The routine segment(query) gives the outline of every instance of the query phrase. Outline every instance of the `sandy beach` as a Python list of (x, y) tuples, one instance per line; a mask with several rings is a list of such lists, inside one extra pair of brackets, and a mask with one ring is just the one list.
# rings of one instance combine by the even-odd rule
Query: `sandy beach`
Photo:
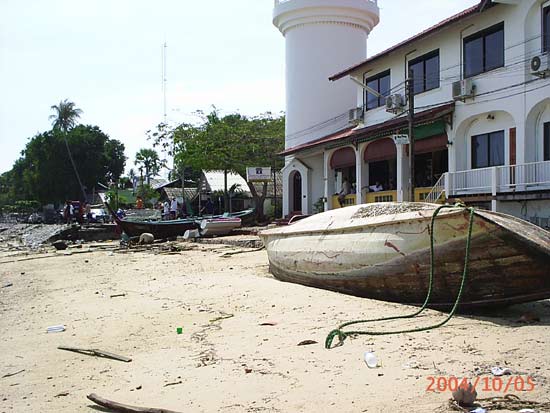
[[(242, 250), (234, 246), (187, 243), (180, 252), (155, 253), (151, 251), (118, 252), (109, 247), (90, 250), (85, 246), (70, 253), (48, 251), (42, 255), (7, 252), (0, 253), (0, 328), (0, 412), (97, 412), (86, 396), (91, 393), (126, 404), (169, 409), (181, 412), (446, 412), (450, 391), (438, 391), (438, 384), (447, 384), (452, 376), (478, 381), (478, 397), (503, 396), (505, 387), (496, 392), (493, 384), (514, 379), (508, 391), (524, 399), (550, 402), (550, 302), (544, 301), (481, 314), (454, 317), (445, 327), (420, 333), (375, 337), (360, 336), (346, 341), (343, 346), (327, 351), (323, 345), (328, 332), (344, 321), (407, 314), (415, 309), (281, 282), (269, 275), (266, 250), (223, 256), (224, 252)], [(443, 313), (428, 311), (418, 319), (371, 325), (377, 330), (429, 325), (444, 318)], [(58, 345), (99, 349), (133, 358), (130, 363), (59, 350)], [(363, 359), (366, 351), (375, 352), (381, 366), (369, 369)], [(495, 380), (490, 368), (497, 366), (508, 367), (512, 374)], [(63, 324), (65, 332), (46, 333), (47, 327)], [(298, 346), (307, 339), (318, 343)]]

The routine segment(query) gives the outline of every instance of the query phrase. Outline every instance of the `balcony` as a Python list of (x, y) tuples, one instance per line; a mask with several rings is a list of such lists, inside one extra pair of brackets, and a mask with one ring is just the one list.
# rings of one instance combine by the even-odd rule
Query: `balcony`
[(383, 202), (396, 202), (397, 200), (397, 191), (382, 191), (378, 192), (370, 192), (366, 193), (366, 203)]
[[(344, 202), (344, 207), (355, 205), (356, 205), (356, 195), (354, 194), (350, 194), (345, 197)], [(338, 195), (334, 195), (332, 198), (332, 207), (333, 209), (337, 209), (341, 208), (338, 198)]]
[(488, 194), (494, 195), (499, 194), (546, 190), (550, 190), (550, 161), (546, 161), (515, 165), (510, 165), (476, 169), (450, 173), (446, 174), (445, 190), (449, 197), (465, 195)]

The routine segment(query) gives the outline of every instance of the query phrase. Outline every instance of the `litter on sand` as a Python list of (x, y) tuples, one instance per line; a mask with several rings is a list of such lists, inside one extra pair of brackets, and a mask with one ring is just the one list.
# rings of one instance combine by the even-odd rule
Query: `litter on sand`
[(491, 373), (495, 376), (511, 375), (512, 374), (512, 370), (508, 368), (505, 368), (499, 367), (498, 366), (496, 367), (491, 368)]
[(65, 326), (63, 325), (57, 325), (53, 326), (47, 327), (47, 332), (50, 333), (62, 332), (66, 330)]
[(366, 363), (369, 368), (374, 368), (378, 367), (378, 362), (377, 358), (373, 352), (366, 352), (364, 356), (365, 363)]

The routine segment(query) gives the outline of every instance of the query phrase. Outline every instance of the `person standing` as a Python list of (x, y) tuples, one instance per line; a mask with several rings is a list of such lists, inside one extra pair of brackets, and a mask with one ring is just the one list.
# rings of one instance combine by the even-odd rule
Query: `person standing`
[(162, 221), (163, 220), (168, 220), (170, 215), (170, 205), (168, 201), (169, 200), (166, 200), (163, 205)]
[(345, 197), (351, 193), (351, 186), (347, 178), (345, 177), (344, 177), (342, 182), (342, 186), (341, 190), (338, 195), (338, 200), (341, 208), (345, 206)]
[(72, 222), (74, 214), (74, 208), (71, 202), (72, 201), (67, 200), (65, 205), (64, 212), (64, 217), (67, 224), (72, 224)]
[(214, 211), (214, 205), (210, 197), (208, 197), (205, 205), (205, 209), (207, 214), (209, 215), (213, 215)]
[(174, 220), (177, 217), (178, 205), (177, 199), (174, 197), (173, 196), (170, 206), (170, 219)]

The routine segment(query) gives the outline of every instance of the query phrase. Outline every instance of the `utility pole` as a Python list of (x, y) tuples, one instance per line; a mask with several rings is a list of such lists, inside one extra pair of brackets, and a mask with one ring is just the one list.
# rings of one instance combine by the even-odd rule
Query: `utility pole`
[(409, 67), (407, 83), (407, 88), (408, 114), (408, 124), (409, 146), (409, 171), (410, 175), (409, 180), (409, 186), (410, 190), (409, 199), (410, 202), (414, 202), (415, 198), (414, 181), (415, 177), (414, 144), (414, 75), (413, 70)]

